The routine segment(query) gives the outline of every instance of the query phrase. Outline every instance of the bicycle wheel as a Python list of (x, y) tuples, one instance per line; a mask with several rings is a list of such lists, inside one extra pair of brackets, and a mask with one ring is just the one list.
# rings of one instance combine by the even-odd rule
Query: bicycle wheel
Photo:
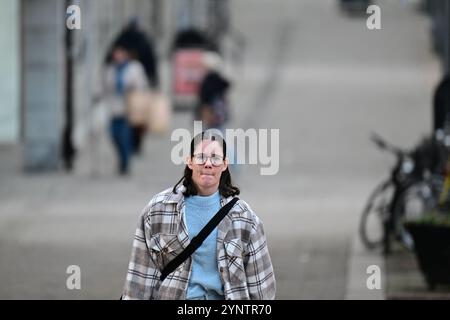
[(394, 207), (393, 219), (393, 230), (395, 238), (398, 241), (405, 247), (410, 250), (414, 250), (414, 242), (412, 237), (404, 226), (405, 222), (418, 219), (425, 213), (435, 208), (437, 204), (437, 196), (432, 186), (427, 181), (418, 181), (408, 187), (401, 192)]
[(359, 226), (360, 237), (364, 245), (368, 249), (374, 249), (382, 246), (384, 236), (384, 222), (388, 213), (390, 200), (392, 197), (394, 190), (394, 186), (390, 179), (383, 182), (372, 192), (362, 213)]

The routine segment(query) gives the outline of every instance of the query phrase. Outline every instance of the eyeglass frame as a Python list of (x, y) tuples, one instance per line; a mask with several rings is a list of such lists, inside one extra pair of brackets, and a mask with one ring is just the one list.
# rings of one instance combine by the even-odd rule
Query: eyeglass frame
[[(219, 167), (225, 163), (225, 157), (217, 155), (212, 156), (207, 156), (206, 154), (202, 153), (192, 154), (192, 159), (197, 159), (199, 158), (196, 156), (202, 155), (202, 158), (206, 159), (201, 163), (196, 163), (195, 160), (193, 162), (194, 164), (201, 165), (205, 165), (208, 160), (209, 159), (210, 159), (211, 165), (215, 167)], [(215, 157), (220, 158), (222, 162), (219, 164), (214, 164), (212, 158)]]

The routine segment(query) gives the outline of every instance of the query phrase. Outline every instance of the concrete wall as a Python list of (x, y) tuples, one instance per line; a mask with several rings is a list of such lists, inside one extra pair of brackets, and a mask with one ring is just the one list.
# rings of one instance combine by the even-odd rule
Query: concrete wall
[(24, 46), (23, 67), (24, 85), (23, 89), (24, 105), (24, 165), (27, 170), (53, 170), (59, 167), (60, 160), (61, 133), (63, 124), (64, 106), (64, 48), (65, 14), (64, 2), (59, 0), (44, 0), (40, 1), (30, 0), (23, 0), (23, 40)]
[(20, 38), (19, 34), (20, 26), (20, 2), (15, 0), (2, 0), (0, 3), (0, 50), (1, 54), (0, 65), (0, 95), (1, 99), (0, 106), (0, 143), (14, 144), (19, 141), (20, 101)]

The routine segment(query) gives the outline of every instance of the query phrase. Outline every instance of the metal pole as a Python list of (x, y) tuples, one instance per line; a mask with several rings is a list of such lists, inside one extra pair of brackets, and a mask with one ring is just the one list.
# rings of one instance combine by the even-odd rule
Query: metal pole
[[(62, 145), (62, 155), (65, 169), (70, 171), (73, 167), (73, 160), (75, 153), (75, 149), (72, 142), (73, 122), (73, 56), (72, 52), (73, 44), (73, 38), (71, 30), (66, 27), (65, 34), (65, 60), (66, 64), (65, 80), (66, 84), (65, 89), (65, 125), (63, 130)], [(72, 0), (65, 0), (66, 8), (72, 4)]]
[(443, 32), (444, 42), (444, 64), (445, 72), (447, 75), (450, 71), (450, 1), (443, 0), (445, 8), (444, 21), (444, 28)]
[(99, 27), (98, 20), (92, 17), (98, 17), (97, 3), (89, 1), (84, 2), (85, 11), (84, 18), (84, 25), (86, 30), (90, 30), (89, 35), (86, 34), (83, 39), (85, 46), (85, 67), (86, 71), (84, 84), (85, 113), (87, 116), (82, 119), (86, 122), (87, 138), (87, 151), (89, 155), (90, 163), (90, 176), (95, 178), (98, 174), (98, 164), (102, 162), (99, 156), (99, 147), (100, 145), (97, 132), (97, 128), (94, 127), (94, 90), (93, 92), (94, 82), (93, 84), (95, 65), (96, 59), (95, 52), (98, 52), (98, 43), (97, 43)]

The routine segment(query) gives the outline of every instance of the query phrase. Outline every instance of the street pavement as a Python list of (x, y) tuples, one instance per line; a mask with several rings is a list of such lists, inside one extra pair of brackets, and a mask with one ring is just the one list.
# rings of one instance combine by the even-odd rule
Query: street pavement
[[(412, 1), (380, 1), (382, 30), (367, 30), (365, 17), (348, 17), (338, 10), (337, 1), (288, 1), (248, 0), (232, 2), (232, 23), (246, 38), (242, 63), (232, 66), (234, 84), (231, 98), (233, 110), (231, 128), (279, 129), (279, 153), (273, 150), (275, 156), (279, 155), (279, 172), (273, 176), (260, 175), (261, 165), (241, 165), (234, 177), (242, 192), (241, 196), (263, 220), (276, 275), (278, 299), (385, 299), (386, 272), (383, 259), (378, 252), (367, 252), (359, 241), (357, 231), (359, 215), (372, 188), (387, 175), (394, 158), (380, 153), (369, 141), (370, 131), (376, 131), (398, 146), (410, 148), (431, 128), (431, 94), (439, 76), (439, 66), (435, 56), (430, 52), (429, 20), (417, 11)], [(143, 154), (134, 159), (131, 176), (124, 178), (115, 175), (115, 159), (104, 125), (93, 129), (90, 141), (80, 150), (75, 173), (23, 173), (20, 163), (21, 148), (2, 148), (0, 163), (0, 299), (118, 299), (124, 282), (133, 234), (140, 211), (154, 194), (174, 184), (181, 177), (183, 166), (172, 164), (170, 156), (174, 145), (169, 136), (148, 136)], [(367, 267), (374, 264), (381, 267), (382, 290), (370, 290), (366, 287)], [(81, 269), (81, 290), (68, 290), (66, 268), (75, 264)], [(185, 112), (175, 112), (170, 130), (192, 127), (192, 114)], [(164, 60), (161, 67), (166, 90), (170, 82), (168, 62)]]

